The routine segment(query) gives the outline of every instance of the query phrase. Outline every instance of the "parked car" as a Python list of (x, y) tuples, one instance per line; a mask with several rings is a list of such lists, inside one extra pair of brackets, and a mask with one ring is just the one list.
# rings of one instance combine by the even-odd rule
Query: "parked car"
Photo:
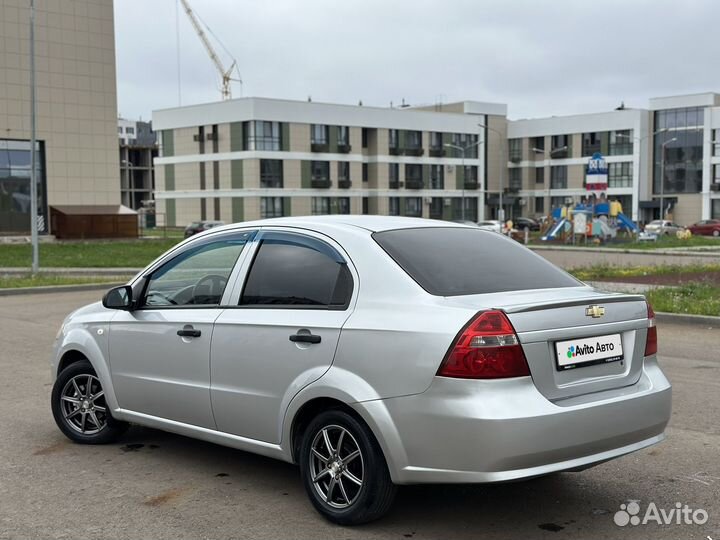
[(683, 230), (684, 228), (668, 220), (653, 220), (645, 226), (644, 231), (650, 234), (655, 234), (659, 236), (664, 236), (675, 235), (679, 231)]
[(503, 222), (496, 220), (487, 220), (485, 221), (481, 221), (477, 223), (477, 226), (482, 229), (491, 231), (496, 232), (502, 234), (505, 228)]
[(527, 228), (531, 231), (539, 231), (541, 226), (539, 222), (531, 218), (525, 217), (519, 217), (514, 220), (514, 227), (520, 230)]
[(688, 227), (693, 235), (711, 235), (715, 237), (720, 237), (720, 220), (716, 219), (709, 219), (700, 221)]
[(475, 222), (467, 220), (454, 220), (453, 223), (455, 223), (469, 226), (476, 227), (477, 227), (477, 224)]
[(671, 410), (671, 387), (656, 361), (657, 335), (653, 311), (642, 295), (604, 293), (582, 283), (531, 251), (501, 234), (445, 222), (394, 217), (340, 215), (265, 220), (224, 226), (178, 244), (123, 286), (112, 288), (101, 301), (79, 309), (65, 319), (56, 337), (52, 359), (52, 412), (59, 429), (75, 443), (107, 443), (120, 437), (130, 422), (213, 442), (298, 464), (305, 490), (316, 510), (338, 524), (359, 524), (382, 516), (391, 505), (397, 484), (502, 482), (591, 467), (662, 441)]
[(184, 237), (186, 238), (213, 228), (225, 225), (224, 221), (216, 221), (204, 220), (190, 223), (185, 229), (184, 233)]

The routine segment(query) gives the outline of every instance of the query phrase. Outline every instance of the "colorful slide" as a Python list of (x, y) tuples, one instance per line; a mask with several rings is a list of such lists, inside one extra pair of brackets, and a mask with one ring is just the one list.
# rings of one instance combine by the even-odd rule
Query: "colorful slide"
[(629, 218), (622, 213), (617, 214), (617, 220), (621, 227), (626, 228), (632, 232), (635, 233), (639, 232), (639, 227)]
[(553, 225), (550, 229), (546, 235), (541, 238), (544, 241), (553, 240), (556, 236), (562, 230), (564, 226), (568, 219), (562, 218)]

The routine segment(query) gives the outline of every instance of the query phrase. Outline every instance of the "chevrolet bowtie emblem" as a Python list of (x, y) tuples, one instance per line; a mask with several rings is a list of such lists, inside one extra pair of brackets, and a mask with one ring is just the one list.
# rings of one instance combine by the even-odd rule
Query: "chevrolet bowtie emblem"
[(585, 315), (589, 317), (595, 318), (599, 318), (605, 315), (605, 307), (596, 305), (592, 305), (587, 307), (585, 311)]

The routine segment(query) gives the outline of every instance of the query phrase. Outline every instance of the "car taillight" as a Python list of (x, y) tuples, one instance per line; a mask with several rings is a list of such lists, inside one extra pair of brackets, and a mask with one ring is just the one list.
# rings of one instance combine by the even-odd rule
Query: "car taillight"
[(648, 327), (646, 343), (644, 356), (649, 356), (657, 354), (657, 330), (654, 311), (648, 301), (647, 305), (648, 317)]
[(489, 310), (478, 314), (460, 333), (446, 355), (437, 373), (439, 376), (459, 378), (486, 379), (517, 377), (530, 375), (528, 364), (514, 329), (503, 311)]

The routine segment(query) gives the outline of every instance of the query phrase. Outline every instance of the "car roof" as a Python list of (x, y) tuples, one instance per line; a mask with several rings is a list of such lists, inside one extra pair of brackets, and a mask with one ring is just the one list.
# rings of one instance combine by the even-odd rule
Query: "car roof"
[(320, 216), (307, 216), (272, 218), (231, 224), (213, 229), (217, 231), (256, 226), (290, 226), (300, 227), (322, 231), (329, 228), (335, 229), (340, 228), (355, 229), (359, 228), (374, 232), (407, 228), (446, 227), (471, 227), (460, 223), (428, 219), (391, 216), (357, 215), (324, 215)]

